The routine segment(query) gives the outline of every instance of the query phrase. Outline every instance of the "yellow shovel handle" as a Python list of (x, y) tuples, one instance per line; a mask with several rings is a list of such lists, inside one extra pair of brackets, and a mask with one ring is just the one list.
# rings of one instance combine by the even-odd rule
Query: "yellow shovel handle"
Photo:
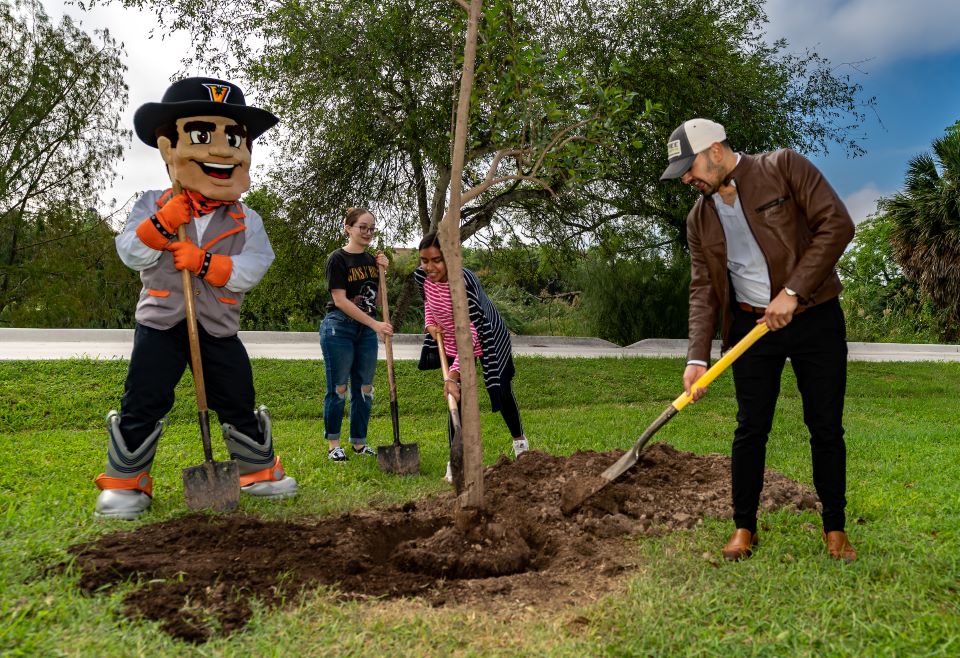
[[(766, 323), (760, 323), (733, 347), (729, 350), (691, 386), (691, 391), (707, 387), (744, 352), (770, 330)], [(694, 399), (684, 391), (672, 404), (677, 411), (681, 410)]]

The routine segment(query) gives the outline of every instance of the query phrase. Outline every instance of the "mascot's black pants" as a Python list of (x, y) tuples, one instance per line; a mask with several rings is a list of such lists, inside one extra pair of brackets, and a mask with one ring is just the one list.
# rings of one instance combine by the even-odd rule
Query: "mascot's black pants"
[[(174, 390), (190, 361), (189, 339), (186, 319), (164, 331), (136, 323), (134, 343), (121, 406), (120, 430), (128, 449), (134, 452), (155, 429), (157, 422), (169, 412), (175, 401)], [(209, 335), (198, 322), (198, 329), (205, 390), (209, 408), (216, 413), (220, 423), (227, 423), (262, 444), (264, 439), (254, 414), (255, 396), (251, 366), (246, 350), (237, 335), (221, 338)]]

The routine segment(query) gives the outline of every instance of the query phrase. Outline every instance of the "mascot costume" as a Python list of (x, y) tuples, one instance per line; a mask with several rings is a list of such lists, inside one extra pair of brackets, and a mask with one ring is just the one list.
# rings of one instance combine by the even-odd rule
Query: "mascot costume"
[[(127, 266), (139, 272), (143, 285), (137, 306), (134, 342), (119, 414), (111, 410), (107, 416), (108, 444), (106, 472), (95, 478), (100, 491), (95, 508), (98, 516), (135, 520), (151, 505), (153, 490), (150, 469), (174, 399), (174, 391), (190, 359), (181, 270), (191, 271), (201, 354), (209, 407), (217, 413), (230, 455), (239, 465), (241, 491), (254, 496), (282, 498), (297, 494), (297, 482), (286, 474), (274, 452), (270, 417), (265, 406), (256, 407), (250, 359), (237, 335), (243, 296), (259, 282), (275, 258), (260, 215), (238, 200), (249, 187), (252, 142), (279, 121), (264, 109), (247, 106), (242, 91), (231, 82), (210, 78), (187, 78), (170, 85), (160, 103), (146, 103), (135, 112), (134, 125), (138, 137), (162, 155), (171, 184), (179, 183), (184, 191), (174, 195), (173, 188), (145, 192), (137, 201), (116, 241), (118, 255)], [(179, 226), (184, 225), (189, 241), (176, 241)]]

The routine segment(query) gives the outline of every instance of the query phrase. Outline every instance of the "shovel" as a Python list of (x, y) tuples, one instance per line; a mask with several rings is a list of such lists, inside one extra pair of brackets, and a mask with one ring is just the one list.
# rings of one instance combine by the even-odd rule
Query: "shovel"
[[(192, 367), (197, 399), (198, 415), (205, 458), (204, 464), (182, 469), (186, 506), (191, 510), (210, 509), (217, 512), (231, 511), (238, 506), (240, 494), (239, 469), (236, 460), (218, 462), (213, 460), (208, 415), (191, 274), (187, 269), (182, 269), (182, 278)], [(181, 225), (176, 232), (179, 241), (187, 241), (185, 226)], [(175, 195), (181, 192), (181, 185), (175, 182), (173, 190)]]
[[(384, 337), (387, 366), (388, 381), (390, 390), (390, 406), (393, 431), (393, 444), (386, 446), (377, 447), (377, 460), (380, 467), (384, 472), (402, 475), (419, 475), (420, 464), (419, 449), (417, 444), (401, 444), (400, 439), (396, 382), (395, 384), (392, 344), (392, 339), (389, 335)], [(384, 268), (380, 267), (379, 272), (379, 282), (384, 322), (390, 323)]]
[[(561, 496), (561, 509), (564, 514), (568, 515), (577, 509), (589, 498), (601, 490), (637, 463), (641, 451), (653, 435), (658, 431), (674, 416), (694, 399), (684, 392), (646, 429), (631, 449), (598, 477), (574, 478), (564, 487)], [(711, 383), (744, 352), (769, 331), (769, 327), (764, 323), (758, 325), (752, 330), (710, 368), (692, 385), (691, 390), (707, 387)]]
[[(462, 434), (458, 404), (452, 395), (446, 395), (453, 431), (453, 436), (450, 448), (450, 457), (451, 471), (456, 493), (461, 493), (463, 486), (463, 451)], [(438, 332), (435, 338), (438, 345), (438, 351), (444, 382), (449, 378), (449, 369), (443, 341), (444, 337), (443, 332)]]

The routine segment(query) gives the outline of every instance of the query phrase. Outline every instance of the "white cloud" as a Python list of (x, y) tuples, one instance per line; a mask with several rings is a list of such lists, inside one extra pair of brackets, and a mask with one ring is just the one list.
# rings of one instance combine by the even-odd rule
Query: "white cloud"
[(843, 199), (848, 211), (853, 219), (855, 224), (859, 224), (870, 216), (876, 213), (877, 201), (884, 196), (891, 196), (894, 192), (881, 192), (874, 183), (869, 183)]
[(896, 59), (905, 57), (960, 52), (960, 2), (954, 0), (768, 0), (766, 8), (770, 21), (769, 36), (786, 38), (794, 51), (812, 48), (835, 63), (871, 60), (869, 64), (882, 66)]

